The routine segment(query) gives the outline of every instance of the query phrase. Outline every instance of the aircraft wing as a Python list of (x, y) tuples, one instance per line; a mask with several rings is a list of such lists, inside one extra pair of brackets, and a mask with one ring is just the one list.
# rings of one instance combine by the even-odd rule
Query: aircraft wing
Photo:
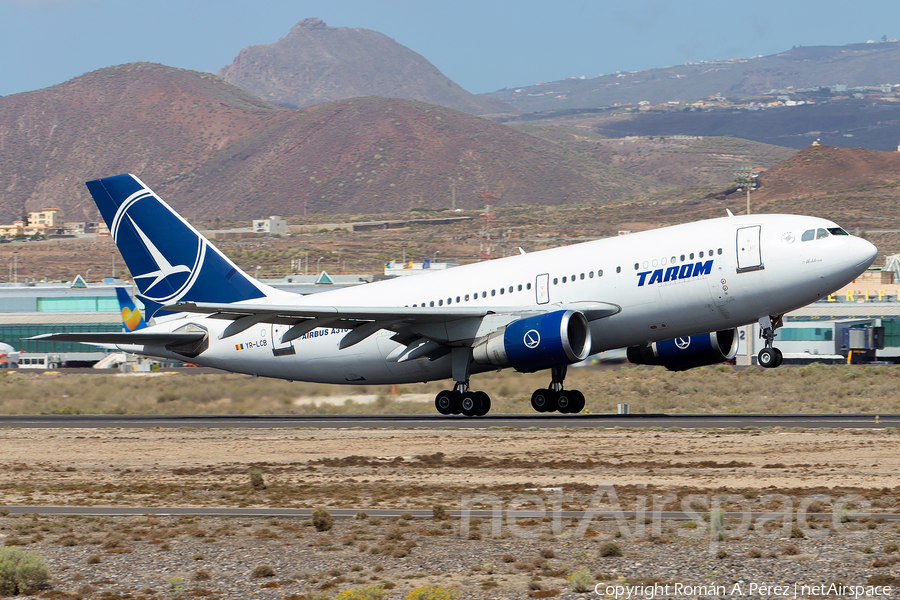
[(220, 340), (235, 335), (259, 323), (281, 324), (290, 326), (280, 340), (285, 343), (303, 336), (318, 327), (339, 327), (353, 330), (342, 338), (340, 345), (342, 349), (356, 344), (382, 329), (394, 331), (393, 339), (405, 345), (420, 343), (427, 340), (441, 344), (453, 343), (465, 345), (473, 340), (493, 332), (504, 325), (520, 318), (560, 310), (575, 310), (581, 312), (589, 321), (614, 315), (622, 310), (618, 305), (599, 302), (578, 302), (547, 305), (526, 309), (519, 307), (371, 307), (255, 304), (239, 303), (200, 303), (182, 302), (163, 307), (165, 311), (205, 314), (213, 318), (232, 321), (221, 335)]

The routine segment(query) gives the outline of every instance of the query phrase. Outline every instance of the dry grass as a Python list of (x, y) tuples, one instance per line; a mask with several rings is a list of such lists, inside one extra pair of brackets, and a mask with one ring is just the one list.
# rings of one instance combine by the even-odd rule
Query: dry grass
[[(389, 386), (336, 386), (255, 378), (239, 375), (205, 375), (175, 374), (159, 377), (124, 377), (92, 374), (0, 372), (0, 414), (51, 414), (56, 413), (115, 414), (434, 414), (433, 403), (398, 400)], [(567, 387), (581, 389), (588, 398), (587, 409), (596, 413), (615, 413), (616, 403), (630, 403), (632, 413), (900, 413), (900, 368), (884, 366), (813, 365), (809, 366), (738, 370), (727, 366), (709, 367), (674, 373), (658, 367), (588, 368), (570, 370)], [(473, 386), (492, 395), (492, 413), (531, 413), (530, 396), (533, 390), (547, 385), (546, 373), (524, 374), (508, 371), (473, 376)], [(450, 385), (447, 381), (397, 386), (397, 394), (434, 394)], [(377, 401), (363, 404), (353, 401), (354, 394), (377, 394)], [(298, 400), (312, 398), (314, 402), (297, 404)]]

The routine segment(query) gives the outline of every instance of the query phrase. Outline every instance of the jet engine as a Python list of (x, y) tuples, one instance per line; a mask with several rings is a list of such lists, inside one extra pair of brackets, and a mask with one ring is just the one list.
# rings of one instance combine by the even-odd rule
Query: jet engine
[(583, 360), (589, 355), (591, 347), (591, 335), (587, 319), (581, 312), (570, 310), (560, 310), (540, 315), (520, 319), (509, 324), (503, 329), (492, 334), (473, 348), (473, 359), (478, 364), (502, 367), (511, 366), (521, 372), (532, 372), (556, 366), (567, 365)]
[(634, 364), (661, 365), (672, 371), (680, 371), (702, 366), (716, 364), (733, 359), (737, 353), (739, 341), (736, 328), (699, 335), (678, 338), (627, 348), (627, 359)]

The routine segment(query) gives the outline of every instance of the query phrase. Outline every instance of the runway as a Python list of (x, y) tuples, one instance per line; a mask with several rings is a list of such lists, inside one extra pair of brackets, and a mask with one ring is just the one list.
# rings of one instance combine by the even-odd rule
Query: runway
[(471, 418), (456, 416), (426, 415), (24, 415), (0, 416), (0, 428), (122, 428), (129, 429), (152, 428), (383, 428), (406, 429), (506, 428), (517, 429), (540, 428), (718, 428), (856, 428), (875, 429), (900, 427), (900, 415), (846, 414), (743, 414), (672, 415), (660, 414), (623, 415), (600, 414), (552, 415), (538, 414), (498, 415)]

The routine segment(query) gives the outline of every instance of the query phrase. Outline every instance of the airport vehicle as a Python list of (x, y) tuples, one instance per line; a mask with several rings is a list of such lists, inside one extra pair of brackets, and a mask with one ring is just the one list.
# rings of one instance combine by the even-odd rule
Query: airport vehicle
[(399, 278), (304, 297), (275, 289), (249, 277), (134, 175), (120, 175), (86, 182), (136, 282), (150, 325), (134, 332), (47, 334), (35, 337), (112, 344), (127, 352), (186, 361), (252, 375), (326, 383), (367, 384), (406, 383), (452, 378), (456, 385), (438, 394), (434, 403), (441, 414), (485, 415), (491, 407), (487, 393), (470, 388), (470, 375), (508, 367), (524, 372), (550, 370), (549, 386), (532, 394), (532, 407), (538, 411), (580, 412), (586, 400), (581, 392), (563, 388), (567, 367), (599, 351), (627, 347), (630, 361), (681, 370), (733, 359), (738, 343), (735, 328), (758, 321), (765, 344), (758, 357), (761, 366), (778, 367), (783, 356), (772, 344), (783, 314), (812, 302), (850, 282), (875, 260), (876, 247), (821, 218), (787, 215), (729, 216), (478, 263), (420, 276)]

